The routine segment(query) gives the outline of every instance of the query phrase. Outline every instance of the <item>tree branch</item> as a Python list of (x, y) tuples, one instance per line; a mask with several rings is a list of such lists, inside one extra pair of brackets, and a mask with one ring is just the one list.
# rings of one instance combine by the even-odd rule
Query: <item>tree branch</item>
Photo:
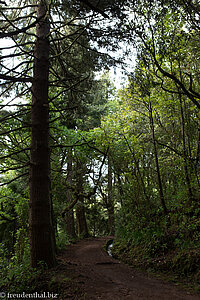
[(0, 74), (0, 79), (6, 80), (14, 82), (25, 82), (23, 83), (28, 82), (32, 82), (33, 80), (33, 78), (23, 78), (11, 76)]
[(91, 9), (92, 9), (92, 11), (99, 13), (104, 17), (107, 18), (109, 18), (109, 16), (96, 6), (95, 6), (87, 0), (78, 0), (81, 2), (85, 4)]
[(24, 173), (18, 176), (7, 182), (0, 184), (0, 187), (3, 186), (7, 185), (22, 177), (24, 176), (28, 176), (29, 175), (28, 171), (27, 173)]
[(30, 147), (26, 148), (25, 148), (21, 150), (11, 153), (7, 155), (3, 156), (0, 157), (0, 160), (8, 158), (14, 156), (12, 155), (16, 155), (27, 150), (30, 150)]
[(4, 33), (0, 33), (0, 40), (1, 38), (12, 37), (21, 33), (24, 33), (29, 29), (36, 26), (36, 24), (45, 16), (41, 16), (41, 17), (36, 19), (36, 21), (35, 21), (31, 24), (26, 27), (10, 32)]

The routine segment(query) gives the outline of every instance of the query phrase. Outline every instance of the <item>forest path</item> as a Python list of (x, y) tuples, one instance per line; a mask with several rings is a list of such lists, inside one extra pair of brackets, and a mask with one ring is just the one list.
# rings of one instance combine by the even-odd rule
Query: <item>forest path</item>
[[(166, 283), (157, 279), (148, 277), (147, 275), (112, 258), (102, 249), (108, 239), (104, 238), (90, 238), (68, 246), (64, 250), (59, 258), (61, 268), (59, 271), (60, 277), (65, 269), (73, 275), (73, 281), (76, 285), (75, 289), (76, 293), (62, 290), (62, 296), (58, 299), (86, 299), (84, 300), (92, 299), (115, 300), (131, 299), (132, 300), (142, 299), (163, 300), (167, 299), (172, 300), (190, 300), (200, 299), (200, 296), (195, 295), (191, 295), (186, 292), (181, 290), (172, 284)], [(80, 292), (77, 294), (77, 289)]]

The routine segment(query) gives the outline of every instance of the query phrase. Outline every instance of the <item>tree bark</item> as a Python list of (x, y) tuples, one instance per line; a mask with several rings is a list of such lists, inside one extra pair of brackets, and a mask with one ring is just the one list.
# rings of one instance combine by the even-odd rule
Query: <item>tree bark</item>
[(138, 184), (142, 186), (143, 193), (148, 206), (149, 206), (149, 209), (151, 209), (151, 205), (150, 198), (146, 190), (145, 183), (142, 175), (140, 170), (139, 161), (137, 160), (135, 152), (133, 147), (131, 147), (125, 135), (124, 134), (124, 138), (129, 149), (133, 158), (136, 169), (138, 173), (138, 176), (136, 173), (135, 176), (137, 180)]
[(88, 230), (85, 213), (84, 200), (84, 193), (83, 184), (84, 168), (85, 166), (80, 163), (82, 162), (78, 162), (77, 165), (77, 171), (76, 175), (77, 179), (77, 195), (78, 199), (76, 207), (76, 214), (77, 228), (77, 232), (79, 237), (84, 238), (89, 236)]
[(114, 220), (114, 203), (112, 193), (112, 171), (111, 162), (110, 153), (108, 153), (108, 203), (107, 207), (108, 211), (108, 220), (109, 230), (111, 235), (114, 235), (115, 231)]
[(155, 136), (154, 122), (153, 117), (152, 110), (151, 101), (149, 98), (149, 113), (150, 125), (152, 133), (152, 139), (154, 148), (154, 152), (156, 167), (157, 174), (158, 186), (160, 198), (161, 204), (163, 208), (165, 214), (167, 214), (167, 209), (164, 197), (163, 188), (160, 171), (160, 168), (158, 158), (157, 148)]
[(121, 206), (123, 206), (123, 201), (124, 191), (123, 190), (121, 177), (119, 173), (117, 173), (117, 177), (118, 189), (119, 197)]
[(31, 261), (31, 266), (36, 267), (41, 261), (47, 264), (48, 268), (55, 265), (55, 252), (53, 240), (52, 211), (50, 196), (50, 162), (49, 139), (49, 115), (48, 92), (49, 60), (49, 43), (48, 36), (50, 31), (48, 19), (48, 4), (43, 0), (38, 5), (37, 15), (40, 20), (36, 27), (36, 35), (37, 37), (34, 52), (34, 70), (32, 88), (31, 132), (31, 143), (30, 166), (30, 239)]
[(181, 94), (179, 94), (180, 106), (181, 115), (182, 127), (182, 132), (183, 148), (184, 166), (185, 175), (185, 179), (187, 187), (187, 190), (189, 201), (192, 201), (193, 197), (193, 195), (191, 185), (189, 173), (188, 166), (188, 162), (186, 144), (185, 124), (185, 118), (183, 109), (182, 98)]
[[(68, 237), (73, 239), (74, 238), (76, 237), (75, 229), (74, 216), (73, 207), (70, 211), (66, 212), (65, 217), (66, 225), (66, 229)], [(69, 148), (67, 156), (67, 175), (66, 182), (67, 180), (67, 185), (72, 186), (73, 173), (72, 164), (73, 161), (72, 156), (72, 148)], [(67, 203), (72, 203), (73, 193), (72, 189), (68, 188), (67, 189)]]
[(196, 179), (199, 187), (200, 189), (200, 185), (198, 170), (199, 163), (200, 149), (200, 129), (198, 128), (197, 144), (196, 157), (195, 165), (194, 166)]

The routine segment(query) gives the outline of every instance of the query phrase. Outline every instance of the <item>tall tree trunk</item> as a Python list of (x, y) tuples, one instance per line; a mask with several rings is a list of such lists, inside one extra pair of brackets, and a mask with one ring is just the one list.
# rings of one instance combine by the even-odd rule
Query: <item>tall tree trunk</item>
[(156, 167), (157, 174), (158, 186), (160, 198), (161, 204), (163, 208), (165, 214), (167, 214), (167, 209), (164, 197), (163, 188), (160, 171), (160, 168), (158, 158), (157, 148), (155, 136), (154, 122), (153, 118), (152, 109), (151, 101), (149, 98), (149, 113), (150, 125), (152, 133), (152, 139), (154, 148), (154, 152)]
[(124, 191), (123, 190), (121, 177), (119, 173), (117, 173), (116, 177), (117, 175), (118, 190), (120, 201), (121, 206), (123, 206), (123, 201)]
[(135, 176), (139, 185), (142, 186), (143, 193), (148, 206), (149, 206), (150, 209), (151, 207), (151, 205), (150, 198), (146, 190), (145, 183), (144, 181), (141, 173), (138, 158), (137, 160), (136, 155), (133, 147), (131, 147), (125, 135), (124, 134), (124, 138), (129, 149), (132, 155), (134, 162), (138, 175), (136, 173)]
[(183, 109), (182, 98), (181, 94), (179, 94), (180, 106), (181, 113), (182, 127), (182, 132), (183, 148), (184, 166), (185, 175), (185, 179), (187, 187), (188, 197), (191, 202), (193, 198), (193, 195), (191, 185), (189, 173), (188, 166), (188, 161), (187, 154), (186, 143), (185, 126), (185, 120), (184, 113)]
[(89, 236), (87, 224), (85, 215), (84, 200), (82, 196), (79, 197), (79, 202), (77, 203), (76, 212), (77, 230), (78, 236), (82, 238), (85, 238)]
[(195, 170), (195, 174), (196, 178), (199, 188), (200, 188), (200, 184), (198, 170), (199, 164), (200, 148), (200, 129), (198, 128), (197, 144), (196, 157), (195, 165), (194, 166)]
[(108, 199), (107, 203), (108, 215), (108, 220), (109, 230), (111, 235), (114, 235), (115, 231), (115, 227), (114, 220), (115, 222), (114, 213), (114, 204), (112, 192), (112, 173), (111, 160), (110, 153), (108, 153)]
[(50, 196), (50, 162), (49, 139), (49, 115), (48, 92), (49, 60), (49, 43), (48, 36), (50, 32), (48, 18), (48, 6), (45, 1), (41, 1), (38, 5), (38, 17), (40, 20), (36, 27), (36, 34), (37, 38), (34, 51), (34, 69), (32, 89), (32, 93), (31, 144), (30, 171), (30, 235), (31, 257), (31, 263), (32, 267), (36, 267), (41, 260), (46, 263), (49, 268), (55, 265), (55, 251), (53, 241), (52, 210)]
[(77, 164), (77, 175), (76, 173), (77, 181), (77, 191), (78, 199), (76, 208), (76, 212), (77, 230), (78, 236), (84, 238), (89, 236), (88, 230), (85, 213), (84, 200), (83, 191), (84, 193), (83, 186), (84, 167), (79, 161)]
[[(73, 239), (74, 238), (76, 237), (75, 229), (74, 216), (73, 207), (70, 211), (66, 212), (65, 217), (66, 225), (66, 229), (68, 237)], [(70, 148), (68, 149), (67, 158), (67, 176), (66, 181), (68, 186), (72, 186), (73, 172), (72, 166), (73, 166), (72, 152), (72, 148)], [(73, 193), (72, 189), (68, 188), (67, 189), (67, 202), (70, 203), (72, 202), (73, 194)]]

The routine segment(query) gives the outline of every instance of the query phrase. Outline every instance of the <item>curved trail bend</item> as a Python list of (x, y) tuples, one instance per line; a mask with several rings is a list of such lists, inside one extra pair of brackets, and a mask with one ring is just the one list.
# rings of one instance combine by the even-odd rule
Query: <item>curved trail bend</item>
[(62, 264), (66, 268), (70, 267), (76, 274), (74, 278), (84, 296), (80, 297), (69, 295), (64, 299), (83, 299), (122, 300), (126, 299), (135, 300), (140, 299), (165, 300), (200, 300), (200, 296), (190, 294), (181, 290), (172, 284), (166, 283), (157, 279), (148, 277), (148, 276), (112, 258), (103, 250), (103, 246), (106, 242), (107, 238), (92, 238), (83, 240), (75, 244), (67, 246), (60, 259)]

